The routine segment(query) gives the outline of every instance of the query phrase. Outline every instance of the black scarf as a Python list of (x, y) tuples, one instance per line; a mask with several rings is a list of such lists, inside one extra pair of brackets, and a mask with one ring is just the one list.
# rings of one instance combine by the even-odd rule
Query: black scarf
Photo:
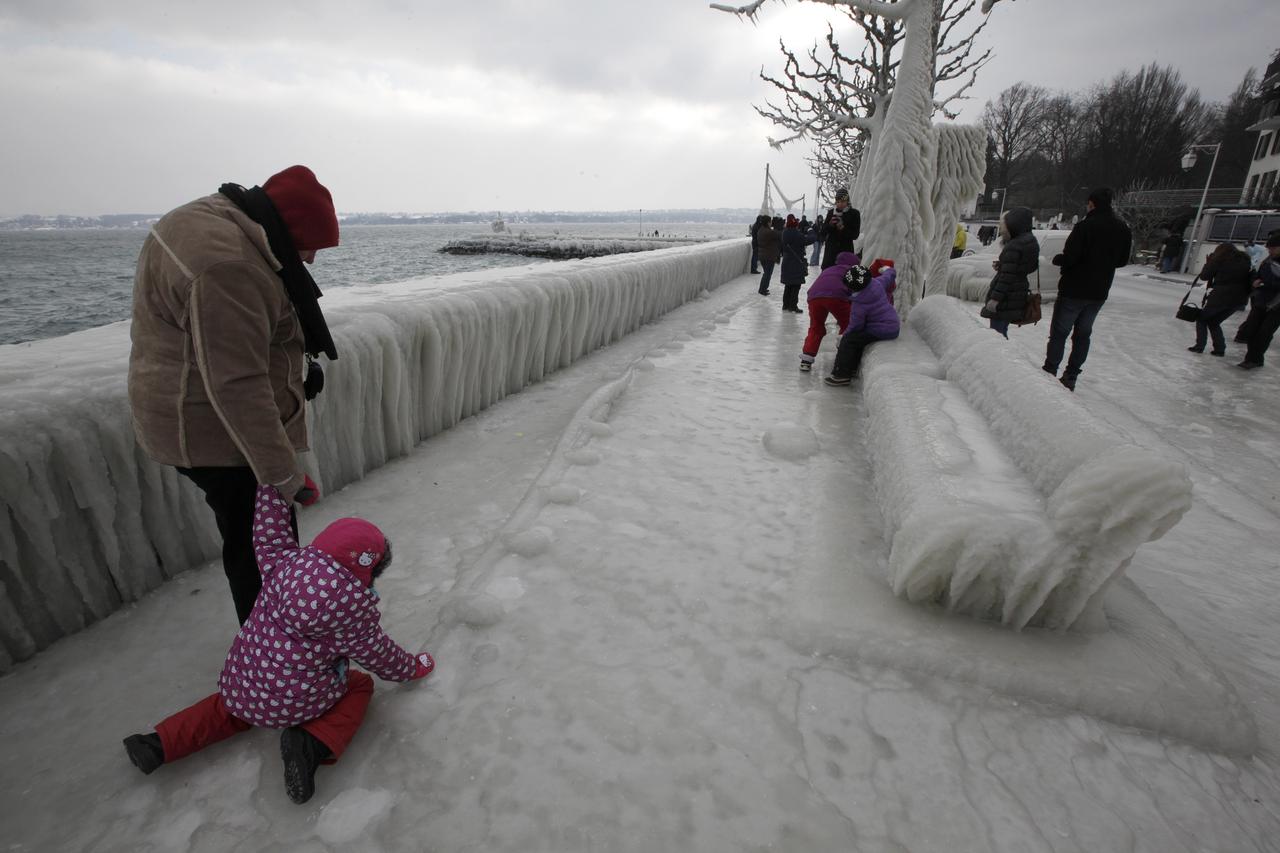
[(278, 272), (297, 315), (304, 334), (306, 354), (314, 357), (324, 352), (332, 361), (338, 359), (336, 348), (318, 302), (321, 292), (301, 259), (290, 235), (270, 198), (262, 188), (257, 186), (247, 189), (237, 184), (227, 183), (219, 187), (219, 192), (230, 199), (248, 216), (265, 229), (271, 251), (283, 266)]

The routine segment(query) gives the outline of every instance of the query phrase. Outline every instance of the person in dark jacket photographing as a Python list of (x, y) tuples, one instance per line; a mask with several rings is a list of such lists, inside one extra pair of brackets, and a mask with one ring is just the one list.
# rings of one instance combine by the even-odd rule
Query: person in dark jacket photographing
[(1108, 296), (1116, 269), (1128, 263), (1132, 242), (1131, 229), (1113, 212), (1111, 188), (1096, 188), (1088, 195), (1086, 216), (1073, 228), (1065, 243), (1063, 252), (1052, 259), (1062, 270), (1050, 326), (1050, 333), (1043, 370), (1056, 376), (1068, 335), (1072, 342), (1071, 352), (1060, 382), (1074, 392), (1078, 376), (1088, 355), (1093, 324)]
[(826, 223), (825, 246), (823, 253), (821, 266), (824, 270), (835, 264), (838, 256), (844, 252), (854, 252), (853, 245), (860, 233), (860, 214), (858, 210), (850, 206), (848, 189), (840, 188), (835, 193), (835, 207), (828, 210), (825, 219)]

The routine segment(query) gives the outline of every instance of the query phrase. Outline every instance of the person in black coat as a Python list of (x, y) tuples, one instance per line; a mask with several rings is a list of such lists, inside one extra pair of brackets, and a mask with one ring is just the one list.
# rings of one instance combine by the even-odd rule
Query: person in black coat
[(1275, 334), (1280, 328), (1280, 232), (1272, 232), (1266, 243), (1270, 257), (1259, 264), (1257, 274), (1252, 286), (1257, 299), (1256, 303), (1261, 314), (1258, 324), (1251, 332), (1245, 359), (1236, 366), (1246, 369), (1253, 369), (1263, 366), (1264, 355), (1270, 345)]
[(1116, 269), (1128, 263), (1132, 245), (1131, 229), (1112, 210), (1112, 190), (1104, 187), (1093, 190), (1088, 196), (1086, 216), (1073, 228), (1066, 241), (1063, 252), (1052, 259), (1062, 270), (1050, 325), (1050, 333), (1043, 370), (1056, 376), (1068, 336), (1072, 342), (1071, 352), (1060, 382), (1074, 392), (1078, 376), (1088, 355), (1093, 324), (1108, 296)]
[(825, 270), (836, 263), (837, 256), (844, 252), (854, 252), (854, 242), (860, 233), (860, 212), (849, 205), (849, 194), (846, 188), (836, 190), (834, 208), (828, 210), (826, 217), (827, 228), (821, 268)]
[(1213, 347), (1211, 354), (1217, 356), (1225, 356), (1225, 339), (1221, 325), (1230, 315), (1243, 308), (1249, 300), (1253, 276), (1249, 255), (1227, 242), (1219, 245), (1209, 256), (1199, 275), (1209, 288), (1202, 310), (1196, 320), (1196, 340), (1194, 345), (1188, 348), (1190, 352), (1203, 353), (1208, 336), (1212, 336)]
[(1007, 338), (1009, 323), (1022, 321), (1030, 295), (1029, 275), (1038, 272), (1039, 260), (1039, 244), (1032, 232), (1033, 216), (1030, 208), (1018, 207), (1005, 212), (1001, 218), (1000, 229), (1004, 242), (998, 259), (992, 264), (996, 272), (989, 289), (981, 315), (990, 319), (990, 326)]
[(761, 227), (768, 227), (769, 217), (763, 214), (758, 216), (754, 222), (749, 228), (749, 233), (751, 240), (751, 245), (750, 274), (760, 274), (758, 260), (758, 233)]
[(798, 307), (799, 290), (806, 280), (808, 267), (806, 248), (816, 242), (816, 235), (810, 230), (803, 227), (803, 220), (798, 223), (794, 216), (788, 215), (782, 235), (780, 280), (784, 286), (782, 311), (796, 313), (806, 313)]
[(768, 295), (772, 274), (775, 266), (780, 258), (782, 245), (781, 240), (781, 234), (783, 222), (782, 218), (776, 218), (771, 221), (768, 217), (762, 217), (764, 221), (757, 233), (758, 255), (760, 264), (763, 269), (758, 290), (760, 295)]

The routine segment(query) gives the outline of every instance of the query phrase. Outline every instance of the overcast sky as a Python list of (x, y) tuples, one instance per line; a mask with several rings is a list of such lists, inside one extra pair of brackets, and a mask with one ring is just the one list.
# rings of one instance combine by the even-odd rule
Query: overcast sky
[[(774, 152), (764, 140), (774, 130), (750, 108), (769, 94), (757, 71), (779, 67), (778, 37), (801, 49), (821, 35), (829, 9), (807, 2), (767, 5), (755, 25), (709, 9), (705, 0), (500, 0), (464, 2), (233, 0), (197, 4), (180, 0), (0, 0), (0, 215), (162, 212), (231, 180), (251, 186), (293, 162), (310, 165), (333, 192), (339, 211), (598, 210), (758, 206), (767, 162), (787, 195), (814, 194), (801, 146)], [(961, 118), (974, 122), (986, 100), (1019, 79), (1073, 92), (1152, 61), (1172, 65), (1209, 100), (1225, 99), (1249, 67), (1264, 68), (1280, 31), (1280, 5), (1271, 0), (1007, 0), (997, 5), (982, 40), (996, 50)]]

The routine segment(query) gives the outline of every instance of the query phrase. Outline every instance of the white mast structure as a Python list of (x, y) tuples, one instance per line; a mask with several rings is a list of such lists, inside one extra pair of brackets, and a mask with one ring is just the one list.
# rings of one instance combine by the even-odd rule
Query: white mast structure
[(771, 192), (771, 188), (777, 192), (789, 214), (796, 204), (804, 201), (807, 196), (803, 195), (795, 199), (787, 198), (771, 175), (770, 166), (766, 164), (765, 182), (760, 214), (772, 217), (774, 208)]

